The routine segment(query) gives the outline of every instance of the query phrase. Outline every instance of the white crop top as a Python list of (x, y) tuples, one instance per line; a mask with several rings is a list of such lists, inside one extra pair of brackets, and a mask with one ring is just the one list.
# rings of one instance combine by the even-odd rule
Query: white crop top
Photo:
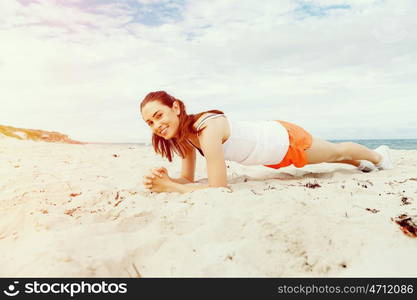
[[(225, 160), (235, 161), (244, 165), (269, 165), (281, 163), (288, 150), (289, 146), (289, 138), (287, 130), (281, 124), (276, 121), (271, 120), (259, 121), (246, 121), (234, 120), (223, 114), (213, 114), (203, 119), (197, 127), (197, 130), (209, 119), (221, 116), (226, 117), (230, 128), (230, 136), (223, 144), (224, 154)], [(196, 147), (202, 155), (204, 155), (200, 149)]]

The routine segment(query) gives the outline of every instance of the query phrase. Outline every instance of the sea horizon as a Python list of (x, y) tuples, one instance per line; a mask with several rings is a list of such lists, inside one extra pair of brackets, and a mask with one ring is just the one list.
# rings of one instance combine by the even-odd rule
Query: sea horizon
[[(386, 145), (392, 149), (401, 150), (417, 150), (417, 139), (325, 139), (328, 141), (337, 143), (344, 142), (354, 142), (365, 146), (371, 149), (374, 149), (381, 145)], [(84, 142), (87, 144), (118, 145), (139, 146), (149, 146), (152, 144), (148, 142)]]

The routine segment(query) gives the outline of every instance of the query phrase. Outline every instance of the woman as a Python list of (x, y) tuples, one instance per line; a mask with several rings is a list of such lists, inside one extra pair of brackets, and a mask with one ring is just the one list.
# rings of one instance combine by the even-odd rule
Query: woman
[[(346, 163), (357, 167), (364, 172), (393, 168), (387, 146), (381, 146), (373, 151), (361, 145), (352, 142), (332, 143), (312, 136), (306, 131), (297, 125), (279, 120), (259, 121), (235, 121), (225, 116), (220, 110), (212, 110), (192, 115), (187, 115), (184, 103), (164, 91), (150, 92), (141, 103), (140, 107), (143, 120), (148, 124), (153, 132), (152, 143), (155, 151), (165, 157), (171, 162), (174, 152), (182, 157), (181, 178), (169, 178), (166, 168), (156, 168), (144, 176), (144, 186), (154, 192), (177, 192), (184, 193), (205, 188), (218, 187), (227, 187), (227, 176), (225, 160), (231, 160), (246, 165), (262, 165), (276, 169), (291, 165), (300, 168), (308, 164), (326, 163)], [(208, 185), (186, 185), (195, 181), (196, 148), (207, 160)]]

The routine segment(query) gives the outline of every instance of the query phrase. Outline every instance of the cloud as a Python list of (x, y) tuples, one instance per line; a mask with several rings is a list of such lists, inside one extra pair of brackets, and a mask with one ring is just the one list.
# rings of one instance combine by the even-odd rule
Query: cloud
[(163, 89), (184, 100), (190, 112), (218, 108), (238, 118), (282, 119), (298, 123), (322, 138), (388, 138), (397, 136), (415, 138), (414, 97), (416, 93), (416, 35), (413, 30), (417, 24), (412, 12), (417, 6), (412, 1), (160, 1), (2, 1), (0, 6), (0, 37), (2, 41), (0, 69), (2, 104), (0, 123), (24, 127), (63, 131), (74, 138), (98, 141), (142, 141), (150, 136), (139, 115), (138, 103), (148, 92)]

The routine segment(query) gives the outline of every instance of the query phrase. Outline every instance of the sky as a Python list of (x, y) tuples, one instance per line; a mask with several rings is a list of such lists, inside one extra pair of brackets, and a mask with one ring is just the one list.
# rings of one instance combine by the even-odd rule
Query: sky
[(298, 124), (317, 137), (331, 139), (417, 138), (417, 31), (417, 0), (180, 0), (7, 0), (0, 3), (0, 125), (62, 132), (77, 140), (91, 142), (136, 143), (150, 141), (150, 130), (140, 116), (139, 104), (148, 92), (164, 90), (185, 103), (188, 114), (217, 108), (236, 119), (249, 120), (280, 119)]

